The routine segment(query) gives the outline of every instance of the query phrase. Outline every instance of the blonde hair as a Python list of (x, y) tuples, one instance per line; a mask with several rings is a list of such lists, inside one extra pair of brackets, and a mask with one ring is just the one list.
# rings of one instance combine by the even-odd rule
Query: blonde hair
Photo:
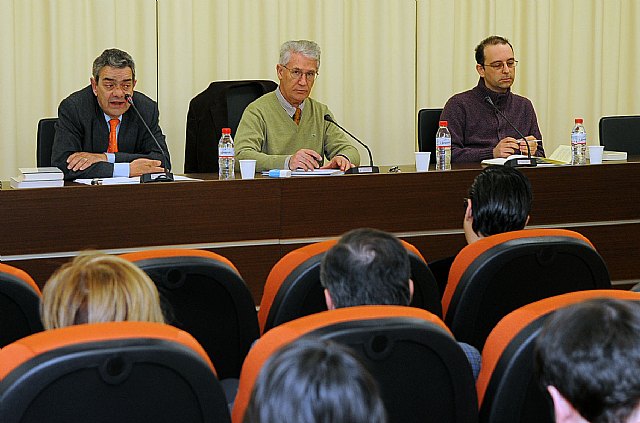
[(95, 252), (85, 252), (62, 266), (52, 275), (43, 288), (41, 306), (41, 319), (45, 329), (59, 328), (77, 324), (118, 321), (144, 321), (164, 323), (158, 291), (154, 283), (145, 272), (130, 262), (118, 257)]

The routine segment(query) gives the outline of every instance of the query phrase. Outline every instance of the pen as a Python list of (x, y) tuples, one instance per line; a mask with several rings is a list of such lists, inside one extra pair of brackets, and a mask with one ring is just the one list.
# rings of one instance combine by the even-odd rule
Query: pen
[(103, 180), (99, 178), (95, 178), (91, 180), (91, 185), (101, 185), (103, 184)]

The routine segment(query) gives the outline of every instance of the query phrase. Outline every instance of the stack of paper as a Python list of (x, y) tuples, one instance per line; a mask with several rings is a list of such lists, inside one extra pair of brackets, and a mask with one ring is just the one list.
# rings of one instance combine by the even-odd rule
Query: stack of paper
[(21, 175), (12, 178), (10, 183), (12, 188), (35, 188), (56, 187), (60, 187), (64, 185), (64, 175), (62, 171), (55, 167), (39, 167), (35, 168), (19, 168)]

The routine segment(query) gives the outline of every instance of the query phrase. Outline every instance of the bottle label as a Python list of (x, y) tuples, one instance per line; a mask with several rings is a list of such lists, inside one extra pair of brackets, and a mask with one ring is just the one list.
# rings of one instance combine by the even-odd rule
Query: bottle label
[(235, 147), (232, 146), (228, 147), (221, 147), (219, 148), (219, 152), (218, 154), (219, 158), (233, 158), (234, 156), (234, 148)]
[(574, 144), (586, 144), (586, 133), (582, 132), (583, 133), (577, 132), (579, 133), (572, 133), (571, 138), (571, 143)]
[(451, 146), (451, 138), (449, 137), (439, 137), (441, 138), (436, 138), (436, 147), (439, 148), (450, 148)]

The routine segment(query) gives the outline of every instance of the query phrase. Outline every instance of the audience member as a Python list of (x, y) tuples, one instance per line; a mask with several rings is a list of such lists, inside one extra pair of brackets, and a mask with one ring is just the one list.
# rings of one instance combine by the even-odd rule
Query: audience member
[[(468, 192), (468, 196), (465, 200), (465, 211), (463, 221), (463, 227), (467, 243), (470, 244), (484, 237), (506, 232), (524, 229), (528, 222), (532, 199), (531, 187), (528, 178), (517, 169), (504, 166), (489, 166), (476, 176)], [(441, 294), (444, 293), (448, 278), (449, 270), (456, 256), (451, 256), (428, 263), (438, 283)]]
[(147, 321), (164, 323), (158, 291), (154, 283), (146, 273), (131, 263), (119, 257), (93, 252), (87, 252), (81, 254), (57, 270), (46, 283), (42, 291), (41, 316), (44, 328), (49, 329), (59, 328), (77, 324), (119, 321)]
[(640, 423), (640, 303), (633, 301), (622, 301), (610, 299), (598, 299), (576, 304), (556, 311), (546, 322), (536, 341), (535, 364), (542, 384), (552, 397), (556, 423)]
[[(362, 228), (349, 231), (341, 237), (337, 244), (327, 251), (321, 264), (320, 280), (325, 290), (325, 297), (328, 309), (365, 305), (394, 305), (409, 306), (413, 293), (413, 284), (408, 253), (400, 241), (391, 234), (374, 229)], [(471, 345), (459, 343), (469, 360), (475, 378), (477, 378), (480, 368), (480, 353)]]
[(361, 363), (347, 348), (336, 343), (309, 338), (301, 338), (278, 351), (266, 362), (257, 379), (244, 418), (244, 423), (386, 423), (386, 413), (375, 381)]

